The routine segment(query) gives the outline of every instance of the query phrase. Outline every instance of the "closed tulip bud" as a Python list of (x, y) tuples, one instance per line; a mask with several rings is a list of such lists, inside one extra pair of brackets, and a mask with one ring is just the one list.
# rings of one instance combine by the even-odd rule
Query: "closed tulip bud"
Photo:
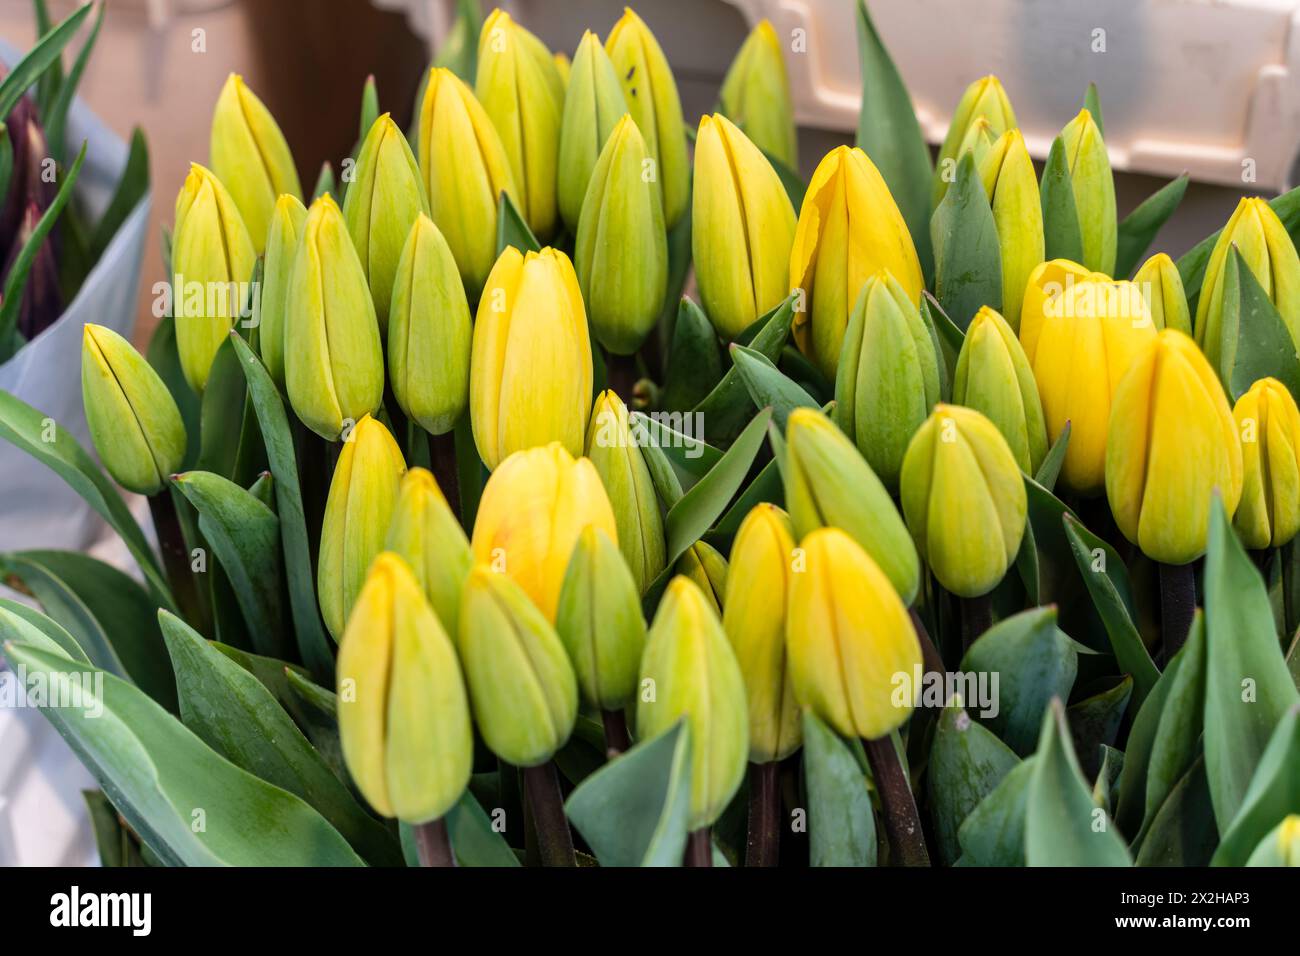
[(477, 724), (488, 747), (505, 762), (524, 768), (546, 763), (567, 741), (576, 721), (578, 698), (576, 679), (564, 647), (551, 624), (511, 578), (479, 564), (470, 570), (463, 597), (458, 644)]
[(744, 777), (749, 747), (746, 693), (740, 669), (716, 614), (707, 597), (687, 579), (678, 576), (670, 582), (652, 623), (640, 670), (640, 692), (637, 709), (637, 738), (648, 740), (663, 733), (684, 719), (690, 729), (691, 787), (688, 829), (694, 831), (714, 824), (730, 802)]
[(126, 339), (105, 326), (86, 324), (83, 331), (82, 364), (81, 370), (83, 402), (90, 436), (107, 471), (122, 487), (144, 496), (158, 493), (182, 466), (187, 444), (186, 430), (175, 400), (157, 373)]
[(635, 353), (655, 324), (664, 304), (668, 274), (668, 252), (659, 191), (655, 183), (644, 176), (648, 149), (631, 116), (624, 116), (606, 142), (590, 178), (575, 240), (575, 268), (596, 338), (612, 353), (627, 355)]
[(489, 276), (478, 307), (471, 352), (470, 409), (473, 434), (480, 457), (491, 470), (511, 453), (557, 441), (574, 456), (582, 454), (590, 412), (593, 377), (592, 357), (585, 310), (573, 266), (563, 252), (548, 248), (524, 255), (508, 245)]
[(1217, 489), (1227, 514), (1234, 514), (1243, 491), (1243, 455), (1236, 424), (1224, 392), (1214, 372), (1191, 338), (1175, 330), (1165, 330), (1144, 346), (1115, 392), (1105, 458), (1105, 488), (1118, 529), (1152, 560), (1173, 565), (1187, 564), (1203, 554), (1206, 547), (1212, 497)]
[(496, 469), (484, 487), (472, 535), (474, 560), (514, 579), (550, 621), (554, 621), (559, 594), (573, 548), (583, 528), (592, 523), (617, 543), (618, 537), (613, 511), (598, 474), (587, 458), (574, 459), (560, 444), (555, 443), (513, 454)]
[(1101, 132), (1088, 110), (1084, 108), (1062, 131), (1082, 243), (1083, 265), (1095, 271), (1109, 275), (1114, 271), (1117, 249), (1117, 214), (1112, 171)]
[(485, 19), (479, 41), (475, 93), (500, 136), (511, 167), (521, 203), (519, 209), (533, 233), (544, 240), (555, 232), (557, 213), (556, 181), (561, 121), (565, 95), (564, 82), (549, 50), (531, 33), (498, 8)]
[(298, 243), (307, 214), (302, 202), (290, 194), (283, 194), (278, 198), (272, 215), (265, 253), (261, 289), (258, 346), (263, 362), (272, 378), (282, 390), (285, 385), (285, 330), (287, 321), (288, 291)]
[(301, 200), (302, 191), (294, 162), (287, 143), (275, 120), (262, 102), (245, 84), (241, 76), (233, 73), (228, 76), (218, 99), (211, 124), (210, 159), (213, 172), (229, 190), (249, 231), (257, 254), (262, 253), (278, 195), (289, 194)]
[(883, 738), (906, 721), (914, 706), (911, 696), (898, 697), (895, 675), (919, 673), (922, 665), (921, 647), (906, 607), (879, 566), (849, 535), (836, 528), (823, 528), (805, 537), (800, 544), (802, 563), (790, 576), (786, 635), (791, 683), (797, 700), (843, 736), (871, 739)]
[(473, 736), (468, 701), (455, 647), (405, 563), (394, 553), (381, 553), (372, 564), (340, 643), (337, 663), (339, 737), (348, 771), (367, 802), (382, 815), (417, 824), (440, 818), (456, 804), (468, 785), (473, 763)]
[(956, 155), (960, 157), (968, 152), (972, 154), (976, 170), (980, 169), (985, 159), (999, 137), (993, 132), (993, 128), (987, 117), (979, 116), (969, 126), (962, 140)]
[(677, 86), (666, 58), (656, 39), (641, 18), (628, 7), (607, 36), (605, 47), (622, 85), (627, 107), (644, 138), (654, 163), (655, 176), (662, 189), (665, 225), (671, 230), (685, 212), (690, 190), (686, 134)]
[(570, 232), (576, 235), (583, 203), (591, 176), (604, 145), (628, 108), (618, 74), (596, 35), (587, 30), (578, 46), (574, 59), (564, 103), (559, 144), (557, 195), (559, 211)]
[(1246, 548), (1259, 550), (1284, 546), (1300, 531), (1300, 416), (1295, 399), (1279, 381), (1270, 377), (1258, 380), (1237, 402), (1233, 410), (1243, 456), (1243, 490), (1233, 521)]
[(903, 463), (901, 497), (905, 518), (919, 549), (941, 586), (960, 597), (977, 597), (989, 592), (1000, 582), (1019, 550), (1027, 519), (1027, 499), (1022, 474), (1005, 439), (991, 421), (974, 409), (941, 404), (915, 435)]
[(718, 550), (701, 540), (691, 545), (678, 559), (675, 569), (676, 574), (687, 578), (696, 585), (710, 603), (715, 613), (721, 616), (726, 592), (726, 583), (729, 575), (727, 561)]
[(1192, 327), (1188, 303), (1180, 274), (1173, 260), (1166, 253), (1157, 253), (1148, 259), (1136, 273), (1133, 280), (1142, 292), (1157, 330), (1170, 328), (1192, 336)]
[(910, 604), (917, 594), (920, 580), (919, 560), (907, 530), (888, 492), (849, 439), (827, 417), (814, 409), (798, 408), (790, 414), (787, 425), (784, 476), (785, 499), (797, 539), (823, 526), (841, 527), (862, 546), (889, 578), (905, 604)]
[(1300, 814), (1293, 813), (1286, 816), (1257, 846), (1251, 854), (1246, 864), (1248, 866), (1279, 867), (1300, 867)]
[(759, 764), (783, 759), (800, 746), (802, 734), (799, 710), (791, 684), (786, 647), (787, 597), (795, 559), (795, 544), (789, 516), (777, 506), (763, 502), (753, 508), (741, 523), (732, 547), (723, 625), (741, 670), (748, 699), (750, 760)]
[(998, 234), (1003, 283), (1003, 308), (1006, 319), (1013, 329), (1019, 328), (1021, 308), (1027, 282), (1033, 270), (1044, 261), (1044, 229), (1038, 183), (1032, 162), (1019, 129), (1010, 129), (988, 150), (978, 167), (986, 193), (989, 197)]
[(745, 40), (727, 72), (719, 93), (721, 111), (744, 130), (755, 145), (790, 169), (797, 169), (797, 140), (791, 91), (781, 42), (769, 19), (761, 19)]
[(467, 537), (432, 474), (424, 468), (412, 467), (402, 478), (388, 527), (384, 547), (404, 559), (448, 634), (458, 633), (460, 602), (465, 579), (472, 562), (471, 550)]
[(997, 76), (987, 75), (971, 83), (964, 92), (956, 108), (937, 158), (932, 191), (932, 206), (936, 208), (944, 197), (951, 182), (955, 180), (956, 161), (972, 143), (968, 137), (972, 128), (986, 123), (989, 139), (995, 140), (1017, 125), (1014, 110)]
[(363, 142), (356, 161), (355, 178), (344, 196), (343, 216), (369, 285), (381, 332), (386, 330), (399, 260), (413, 225), (418, 217), (430, 213), (418, 165), (404, 135), (386, 112), (375, 121)]
[(912, 302), (919, 303), (924, 286), (920, 264), (908, 228), (881, 175), (863, 150), (841, 145), (826, 155), (814, 173), (799, 214), (790, 260), (789, 287), (803, 293), (797, 297), (793, 331), (796, 343), (828, 380), (833, 380), (849, 315), (865, 280), (885, 269), (896, 278)]
[(917, 308), (901, 285), (885, 271), (868, 280), (858, 297), (847, 328), (835, 381), (835, 420), (857, 446), (877, 476), (891, 492), (897, 489), (899, 472), (908, 441), (940, 397), (939, 358), (934, 341)]
[[(1048, 302), (1074, 283), (1094, 277), (1094, 273), (1080, 265), (1069, 260), (1058, 259), (1041, 263), (1031, 273), (1023, 294), (1020, 323), (1018, 333), (1023, 348), (1032, 365), (1036, 350), (1038, 336), (1043, 324), (1044, 316)], [(1109, 281), (1109, 277), (1096, 274), (1097, 281)]]
[(432, 435), (443, 435), (452, 429), (468, 404), (472, 327), (468, 304), (452, 252), (442, 234), (429, 218), (421, 214), (413, 223), (398, 259), (388, 331), (388, 364), (393, 394), (404, 413)]
[(596, 399), (587, 440), (587, 455), (599, 476), (612, 506), (620, 549), (641, 594), (663, 570), (667, 561), (664, 527), (655, 489), (637, 437), (632, 430), (626, 406), (613, 390), (606, 390)]
[(1253, 197), (1242, 199), (1221, 233), (1208, 262), (1198, 300), (1194, 326), (1196, 340), (1215, 370), (1231, 369), (1235, 353), (1236, 329), (1225, 343), (1222, 320), (1224, 286), (1229, 250), (1235, 246), (1258, 283), (1276, 307), (1293, 340), (1300, 343), (1300, 259), (1283, 223), (1265, 200)]
[(632, 700), (637, 687), (638, 670), (646, 639), (646, 627), (642, 614), (638, 586), (613, 541), (593, 524), (584, 527), (573, 549), (560, 594), (555, 627), (571, 661), (584, 699), (601, 710), (620, 710)]
[[(244, 287), (251, 280), (256, 258), (253, 242), (231, 195), (211, 171), (193, 163), (176, 201), (172, 253), (175, 323), (178, 355), (186, 380), (195, 391), (202, 393), (218, 348), (226, 340), (236, 318), (244, 308)], [(199, 291), (197, 296), (188, 295), (190, 288)]]
[(520, 195), (506, 153), (495, 127), (470, 89), (447, 68), (433, 68), (430, 73), (420, 111), (418, 146), (420, 167), (433, 220), (446, 239), (457, 262), (469, 298), (478, 296), (495, 261), (500, 197), (504, 191), (518, 204)]
[(1095, 495), (1104, 488), (1107, 435), (1116, 388), (1138, 354), (1157, 334), (1140, 289), (1131, 282), (1113, 282), (1100, 274), (1077, 280), (1068, 274), (1062, 290), (1042, 303), (1042, 318), (1033, 352), (1025, 344), (1039, 392), (1050, 443), (1058, 440), (1068, 421), (1071, 430), (1059, 478), (1064, 487), (1079, 495)]
[(285, 334), (285, 375), (288, 397), (296, 414), (307, 427), (329, 441), (337, 441), (349, 425), (376, 410), (384, 399), (384, 362), (379, 327), (363, 269), (338, 208), (328, 193), (313, 201), (304, 223), (288, 288)]
[(1005, 438), (1021, 471), (1031, 476), (1037, 473), (1048, 449), (1045, 421), (1036, 383), (1026, 355), (1010, 326), (996, 311), (986, 306), (980, 309), (968, 328), (956, 365), (952, 397), (953, 403), (974, 409), (988, 418)]
[(401, 451), (389, 432), (381, 423), (367, 415), (358, 422), (342, 448), (331, 480), (321, 531), (317, 580), (317, 588), (322, 616), (328, 630), (338, 640), (341, 636), (371, 562), (384, 546), (405, 465)]
[(695, 184), (692, 213), (692, 246), (696, 277), (703, 308), (721, 337), (732, 340), (786, 298), (789, 260), (797, 221), (789, 197), (774, 169), (756, 146), (727, 117), (717, 114), (701, 118), (695, 149)]

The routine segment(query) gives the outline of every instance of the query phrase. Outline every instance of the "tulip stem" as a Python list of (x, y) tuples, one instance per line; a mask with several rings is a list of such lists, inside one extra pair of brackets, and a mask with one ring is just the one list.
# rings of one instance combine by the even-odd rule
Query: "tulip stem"
[(689, 867), (707, 868), (712, 867), (712, 845), (710, 828), (706, 826), (693, 831), (689, 834), (684, 856), (684, 866)]
[(780, 834), (779, 818), (780, 814), (779, 761), (750, 765), (749, 815), (745, 866), (750, 867), (774, 867), (778, 865)]
[(613, 759), (629, 749), (631, 745), (624, 710), (608, 710), (602, 709), (601, 713), (606, 745), (606, 753), (607, 759)]
[(968, 649), (979, 637), (992, 626), (992, 609), (991, 594), (985, 594), (980, 596), (961, 599), (961, 628), (963, 652)]
[(542, 866), (553, 867), (573, 867), (577, 865), (572, 837), (563, 808), (563, 799), (555, 763), (548, 759), (544, 764), (523, 769), (525, 799), (531, 813), (536, 832)]
[(1194, 564), (1174, 565), (1158, 562), (1161, 612), (1161, 630), (1164, 646), (1164, 660), (1169, 662), (1183, 645), (1190, 630), (1196, 606)]
[(419, 862), (422, 867), (452, 867), (456, 866), (444, 817), (432, 821), (414, 826), (413, 828)]
[(193, 626), (200, 627), (205, 623), (197, 582), (190, 566), (189, 553), (177, 511), (174, 487), (170, 486), (149, 497), (148, 501), (165, 573), (180, 611), (185, 620)]
[(908, 609), (920, 644), (925, 672), (936, 673), (942, 677), (945, 673), (945, 666), (941, 656), (915, 607)]
[(930, 861), (915, 800), (907, 777), (903, 770), (891, 736), (863, 740), (864, 748), (880, 800), (886, 834), (891, 852), (891, 861), (894, 865), (911, 866), (930, 866)]
[(431, 466), (436, 481), (445, 499), (451, 507), (456, 507), (460, 502), (458, 472), (454, 431), (439, 435), (429, 435), (428, 442)]

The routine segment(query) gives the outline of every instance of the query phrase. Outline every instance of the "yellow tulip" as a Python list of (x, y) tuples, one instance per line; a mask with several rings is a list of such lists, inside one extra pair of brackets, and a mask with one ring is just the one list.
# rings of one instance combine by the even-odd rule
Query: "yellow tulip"
[(596, 35), (587, 30), (578, 45), (564, 102), (559, 144), (557, 198), (559, 211), (569, 232), (576, 235), (583, 203), (591, 176), (606, 141), (628, 109), (619, 78), (609, 57)]
[(983, 122), (989, 138), (995, 140), (1017, 125), (1014, 110), (997, 76), (987, 75), (973, 82), (966, 88), (957, 106), (938, 154), (932, 188), (932, 207), (937, 208), (953, 179), (957, 162), (963, 151), (963, 147), (971, 145), (969, 135), (972, 128)]
[(1192, 327), (1189, 307), (1180, 273), (1172, 259), (1166, 253), (1157, 253), (1149, 258), (1139, 269), (1132, 280), (1142, 291), (1157, 329), (1170, 328), (1192, 336)]
[(1117, 214), (1112, 170), (1101, 132), (1088, 110), (1084, 108), (1061, 132), (1065, 149), (1082, 244), (1082, 262), (1091, 269), (1109, 275), (1114, 271), (1117, 251)]
[(404, 559), (448, 634), (458, 634), (460, 601), (465, 578), (472, 563), (470, 544), (460, 524), (432, 474), (424, 468), (412, 467), (402, 478), (388, 528), (384, 547)]
[(285, 193), (278, 198), (273, 213), (265, 252), (259, 313), (260, 323), (257, 341), (260, 354), (269, 374), (282, 390), (285, 386), (285, 330), (287, 322), (288, 290), (298, 243), (308, 211), (299, 199)]
[(1040, 196), (1034, 167), (1020, 131), (1011, 128), (992, 145), (977, 166), (990, 201), (998, 234), (1003, 281), (1003, 314), (1013, 330), (1019, 327), (1022, 302), (1030, 275), (1044, 260), (1044, 229)]
[(1300, 530), (1300, 412), (1290, 392), (1277, 379), (1265, 378), (1256, 382), (1237, 402), (1233, 410), (1243, 454), (1243, 492), (1233, 521), (1246, 547), (1253, 549), (1277, 548), (1287, 544)]
[(791, 90), (780, 39), (769, 20), (763, 18), (748, 35), (728, 70), (719, 93), (721, 111), (744, 130), (755, 145), (790, 169), (797, 169), (797, 141)]

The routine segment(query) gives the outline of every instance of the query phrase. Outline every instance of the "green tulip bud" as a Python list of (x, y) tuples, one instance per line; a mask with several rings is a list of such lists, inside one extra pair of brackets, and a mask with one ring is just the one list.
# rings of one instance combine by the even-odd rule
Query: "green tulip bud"
[(956, 163), (966, 148), (973, 146), (973, 141), (968, 139), (971, 129), (983, 120), (987, 132), (975, 136), (985, 136), (994, 141), (1009, 129), (1016, 128), (1017, 123), (1014, 111), (1004, 89), (996, 76), (987, 75), (971, 83), (964, 92), (957, 106), (938, 154), (933, 180), (932, 207), (937, 208), (955, 177)]
[(1114, 272), (1117, 249), (1117, 213), (1112, 170), (1101, 132), (1088, 110), (1084, 108), (1062, 131), (1082, 243), (1082, 265), (1109, 276)]
[(860, 292), (846, 330), (836, 378), (834, 419), (866, 458), (873, 471), (891, 492), (897, 489), (899, 471), (909, 440), (940, 398), (939, 358), (933, 337), (907, 292), (887, 271), (871, 277)]
[(1181, 276), (1175, 263), (1166, 253), (1157, 253), (1149, 258), (1138, 270), (1133, 281), (1142, 292), (1155, 325), (1157, 329), (1172, 328), (1189, 336), (1193, 334), (1189, 306)]
[(1257, 550), (1280, 547), (1291, 541), (1300, 530), (1300, 410), (1290, 392), (1276, 379), (1268, 377), (1256, 381), (1238, 400), (1233, 410), (1243, 455), (1243, 487), (1241, 499), (1234, 517), (1234, 525), (1246, 547)]
[(1007, 321), (1014, 330), (1019, 328), (1021, 306), (1031, 273), (1045, 258), (1044, 227), (1039, 189), (1032, 161), (1019, 129), (1011, 129), (1002, 135), (976, 164), (989, 198), (998, 235), (1003, 282), (1003, 308)]
[(260, 302), (260, 324), (258, 338), (258, 346), (263, 362), (272, 378), (282, 390), (285, 385), (285, 336), (288, 290), (299, 240), (308, 211), (297, 198), (289, 194), (283, 194), (278, 198), (272, 215), (265, 253)]
[(392, 392), (403, 412), (431, 434), (443, 435), (453, 428), (468, 404), (472, 327), (468, 304), (452, 251), (433, 221), (422, 214), (413, 223), (398, 260), (388, 331), (388, 360)]
[(675, 569), (676, 574), (690, 580), (708, 600), (715, 614), (722, 615), (728, 575), (728, 564), (722, 554), (710, 545), (701, 540), (694, 543), (678, 559)]
[(424, 468), (412, 467), (402, 478), (384, 546), (404, 559), (448, 634), (458, 634), (460, 604), (464, 581), (472, 562), (469, 540), (431, 473)]
[(1258, 845), (1247, 860), (1246, 866), (1281, 867), (1300, 867), (1300, 814), (1293, 813), (1286, 816)]
[(975, 168), (979, 169), (990, 151), (999, 137), (993, 131), (993, 127), (987, 117), (981, 115), (974, 120), (968, 128), (961, 142), (956, 155), (959, 158), (969, 152), (973, 157)]
[(587, 30), (578, 46), (572, 65), (570, 78), (564, 102), (559, 143), (557, 197), (560, 214), (571, 233), (577, 235), (580, 214), (592, 174), (604, 145), (622, 117), (628, 110), (619, 79), (612, 63), (596, 35)]
[(90, 436), (106, 469), (119, 484), (134, 493), (156, 495), (182, 466), (187, 444), (186, 430), (175, 400), (157, 373), (126, 339), (102, 325), (85, 324), (83, 332), (82, 365), (82, 396)]
[(564, 647), (551, 624), (520, 587), (505, 574), (493, 572), (483, 564), (470, 569), (463, 596), (458, 644), (477, 724), (487, 746), (505, 762), (524, 768), (544, 764), (567, 742), (577, 716), (577, 682)]
[(724, 78), (719, 95), (721, 110), (727, 117), (743, 129), (755, 145), (790, 169), (798, 169), (797, 140), (791, 91), (780, 39), (769, 20), (762, 18), (746, 38)]

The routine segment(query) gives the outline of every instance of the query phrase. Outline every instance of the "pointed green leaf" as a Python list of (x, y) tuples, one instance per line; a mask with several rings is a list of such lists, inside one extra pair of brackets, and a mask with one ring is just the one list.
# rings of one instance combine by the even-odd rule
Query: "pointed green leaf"
[(1234, 403), (1259, 379), (1270, 376), (1282, 382), (1294, 396), (1300, 395), (1300, 361), (1295, 344), (1275, 305), (1264, 291), (1234, 245), (1229, 251), (1225, 269), (1222, 314), (1221, 378)]
[(935, 259), (935, 291), (944, 311), (963, 332), (979, 309), (986, 305), (998, 310), (1002, 308), (1002, 275), (998, 236), (992, 210), (970, 151), (958, 160), (956, 179), (935, 211), (931, 223), (931, 229)]
[(497, 253), (498, 258), (507, 246), (512, 246), (522, 253), (541, 251), (541, 245), (530, 229), (508, 193), (503, 191), (499, 198), (498, 216)]
[(1037, 758), (1031, 756), (1013, 767), (996, 787), (967, 816), (957, 832), (962, 854), (958, 864), (970, 866), (1016, 867), (1025, 865), (1025, 821), (1029, 784)]
[(809, 710), (805, 710), (803, 716), (804, 751), (803, 762), (808, 804), (808, 822), (810, 846), (810, 865), (816, 867), (873, 867), (877, 865), (877, 841), (874, 816), (866, 779), (861, 765), (844, 741)]
[(1086, 779), (1095, 780), (1100, 769), (1103, 747), (1114, 744), (1132, 695), (1133, 681), (1132, 676), (1126, 675), (1117, 680), (1111, 679), (1109, 686), (1069, 706), (1066, 715), (1073, 745)]
[(1054, 491), (1054, 487), (1062, 465), (1068, 445), (1072, 424), (1067, 420), (1063, 429), (1055, 442), (1051, 446), (1040, 465), (1034, 477), (1038, 484), (1050, 492)]
[(667, 411), (687, 411), (699, 404), (723, 377), (723, 365), (717, 342), (717, 336), (707, 317), (695, 302), (688, 297), (682, 297), (678, 307), (668, 359), (665, 363), (666, 382), (660, 396), (660, 407)]
[(34, 609), (7, 598), (0, 598), (0, 646), (10, 643), (29, 645), (56, 655), (63, 655), (75, 662), (90, 663), (85, 652), (70, 633), (54, 620)]
[(1040, 186), (1041, 201), (1044, 224), (1045, 260), (1064, 259), (1079, 263), (1083, 256), (1082, 235), (1063, 138), (1058, 135), (1053, 142), (1043, 169)]
[(1171, 788), (1168, 796), (1155, 812), (1137, 854), (1136, 864), (1140, 866), (1183, 867), (1204, 866), (1209, 863), (1217, 841), (1213, 810), (1203, 759), (1198, 756), (1188, 770)]
[(1270, 738), (1240, 803), (1240, 809), (1231, 822), (1213, 859), (1215, 866), (1243, 866), (1262, 839), (1288, 815), (1300, 813), (1300, 734), (1300, 705), (1293, 705), (1280, 720)]
[(1147, 251), (1156, 235), (1177, 209), (1185, 194), (1189, 180), (1188, 174), (1183, 174), (1156, 191), (1119, 222), (1117, 240), (1117, 255), (1114, 275), (1118, 278), (1130, 278), (1143, 260)]
[(63, 49), (75, 34), (93, 7), (93, 3), (86, 3), (65, 19), (54, 30), (47, 32), (17, 64), (13, 65), (0, 83), (0, 118), (7, 117), (20, 98), (59, 58)]
[(820, 407), (820, 403), (795, 382), (779, 371), (773, 362), (757, 351), (734, 344), (730, 348), (730, 355), (757, 409), (772, 408), (773, 418), (779, 428), (784, 429), (786, 420), (791, 411), (798, 407)]

